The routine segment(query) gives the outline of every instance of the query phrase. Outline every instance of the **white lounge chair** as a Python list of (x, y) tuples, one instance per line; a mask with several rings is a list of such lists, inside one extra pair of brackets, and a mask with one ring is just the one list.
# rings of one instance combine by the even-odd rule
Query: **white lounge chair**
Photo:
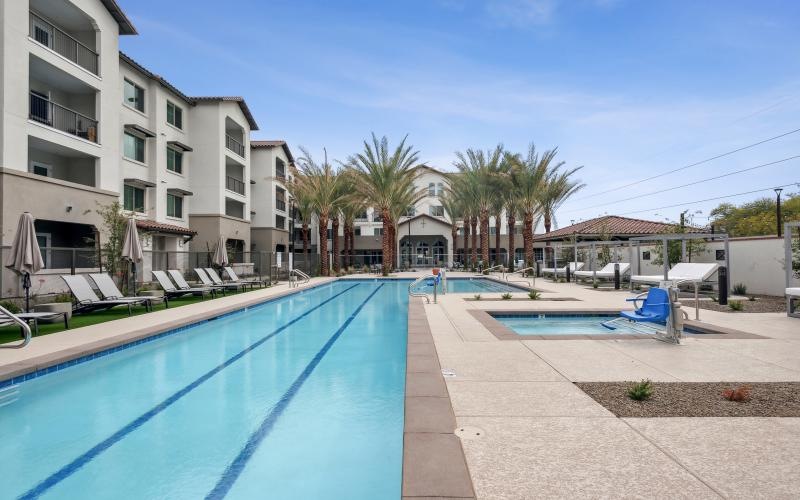
[[(615, 275), (615, 263), (608, 263), (601, 269), (596, 271), (596, 273), (592, 271), (579, 270), (574, 272), (574, 276), (579, 279), (591, 279), (595, 277), (598, 279), (608, 279), (613, 280)], [(620, 262), (619, 265), (619, 269), (620, 277), (622, 277), (630, 271), (630, 263)]]
[(216, 289), (211, 287), (203, 286), (198, 287), (194, 287), (187, 282), (180, 271), (176, 270), (168, 270), (168, 274), (176, 285), (179, 290), (184, 291), (193, 291), (197, 292), (202, 291), (209, 291), (214, 297)]
[(798, 310), (798, 303), (800, 303), (800, 287), (795, 287), (791, 288), (785, 288), (785, 294), (787, 298), (787, 314), (792, 317), (800, 318), (800, 310)]
[(129, 317), (132, 314), (132, 307), (135, 305), (143, 305), (147, 308), (148, 299), (144, 298), (131, 298), (107, 300), (101, 300), (94, 291), (83, 275), (61, 275), (77, 302), (73, 305), (73, 313), (78, 314), (82, 313), (108, 309), (119, 306), (128, 306)]
[(17, 324), (13, 318), (19, 319), (33, 325), (33, 336), (38, 336), (38, 324), (39, 320), (48, 319), (55, 319), (62, 315), (64, 321), (65, 329), (69, 329), (68, 314), (63, 312), (39, 312), (19, 313), (13, 314), (0, 307), (0, 327), (2, 327)]
[(203, 268), (195, 268), (194, 270), (203, 285), (204, 286), (215, 289), (220, 290), (225, 294), (225, 290), (229, 289), (238, 290), (240, 286), (236, 284), (218, 284), (212, 281), (212, 280), (207, 273)]
[(566, 275), (567, 268), (569, 268), (570, 274), (574, 274), (577, 271), (581, 270), (585, 264), (582, 262), (574, 263), (576, 262), (570, 262), (569, 264), (562, 267), (556, 268), (545, 268), (541, 269), (542, 275), (556, 273), (556, 275)]
[(257, 284), (262, 287), (266, 284), (267, 280), (263, 280), (256, 278), (250, 278), (240, 279), (231, 266), (225, 266), (224, 270), (232, 282), (252, 285)]
[[(715, 263), (676, 263), (668, 272), (668, 280), (673, 281), (690, 281), (695, 283), (699, 283), (707, 280), (716, 272), (719, 266)], [(631, 282), (638, 283), (657, 284), (664, 280), (663, 274), (657, 275), (637, 275), (631, 276)]]
[[(180, 289), (175, 286), (164, 271), (152, 271), (153, 276), (155, 277), (161, 287), (164, 291), (165, 297), (180, 297), (189, 294), (201, 295), (204, 299), (205, 294), (211, 294), (213, 299), (215, 296), (215, 291), (207, 287), (192, 288), (192, 287)], [(182, 281), (185, 282), (181, 276)]]
[[(92, 273), (88, 276), (93, 280), (104, 299), (109, 300), (122, 300), (143, 301), (149, 310), (152, 310), (152, 302), (160, 298), (151, 296), (131, 297), (125, 297), (109, 275), (104, 273)], [(166, 305), (166, 297), (163, 298)]]
[(248, 284), (230, 282), (226, 283), (222, 280), (216, 271), (212, 268), (204, 268), (209, 277), (215, 285), (220, 286), (224, 286), (229, 285), (235, 287), (236, 289), (240, 289), (245, 288)]

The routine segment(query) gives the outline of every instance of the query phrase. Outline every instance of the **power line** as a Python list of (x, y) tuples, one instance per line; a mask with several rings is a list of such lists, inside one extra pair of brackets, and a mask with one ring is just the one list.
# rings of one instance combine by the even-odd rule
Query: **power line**
[(700, 200), (697, 200), (658, 207), (652, 207), (647, 209), (625, 212), (618, 214), (619, 215), (624, 215), (648, 212), (670, 208), (680, 207), (700, 203), (719, 200), (739, 196), (772, 190), (778, 188), (783, 188), (791, 186), (796, 186), (800, 187), (800, 182), (793, 182), (788, 184), (759, 189), (750, 191), (732, 194)]
[(573, 201), (578, 201), (598, 196), (604, 194), (616, 191), (658, 178), (693, 167), (749, 149), (768, 142), (782, 138), (795, 133), (800, 132), (800, 128), (798, 128), (742, 147), (687, 165), (674, 169), (643, 179), (621, 186), (579, 198)]
[(800, 154), (786, 158), (742, 169), (695, 181), (681, 185), (663, 189), (618, 200), (603, 203), (587, 207), (583, 207), (579, 209), (572, 209), (565, 212), (572, 212), (586, 210), (641, 198), (675, 190), (723, 178), (728, 176), (742, 173), (778, 164), (795, 159), (800, 158)]

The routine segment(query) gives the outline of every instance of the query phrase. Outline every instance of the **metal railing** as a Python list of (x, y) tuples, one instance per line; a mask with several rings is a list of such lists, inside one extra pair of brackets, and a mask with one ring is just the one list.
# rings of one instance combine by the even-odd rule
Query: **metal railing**
[(23, 330), (24, 336), (23, 340), (20, 344), (12, 345), (0, 345), (0, 348), (21, 348), (26, 346), (30, 342), (32, 334), (30, 327), (27, 322), (19, 318), (0, 305), (0, 325), (8, 324), (9, 322), (17, 324)]
[(431, 275), (426, 274), (419, 277), (411, 283), (408, 287), (408, 295), (414, 297), (424, 297), (429, 305), (430, 303), (430, 296), (426, 293), (419, 291), (414, 291), (413, 288), (422, 282)]
[(231, 176), (226, 176), (226, 189), (242, 195), (246, 194), (245, 193), (245, 183), (241, 180)]
[[(310, 281), (310, 276), (298, 269), (291, 269), (289, 273), (289, 284), (290, 288), (298, 287), (302, 284), (308, 284)], [(296, 276), (303, 281), (299, 281), (296, 279), (292, 280), (292, 276)]]
[(494, 270), (499, 269), (501, 270), (503, 279), (505, 279), (505, 266), (501, 264), (487, 268), (482, 272), (489, 274)]
[(235, 139), (231, 135), (226, 134), (225, 139), (226, 137), (226, 148), (231, 151), (243, 158), (245, 157), (245, 148), (243, 144)]
[[(522, 269), (511, 272), (506, 275), (505, 280), (510, 283), (511, 282), (523, 283), (531, 288), (535, 288), (536, 271), (534, 267), (527, 267)], [(516, 274), (520, 274), (520, 277), (524, 278), (526, 276), (523, 274), (530, 271), (532, 272), (532, 283), (526, 279), (511, 279), (512, 276)]]
[(49, 100), (31, 91), (30, 96), (30, 105), (29, 118), (35, 121), (59, 130), (96, 143), (97, 139), (98, 121), (94, 119)]
[(98, 55), (95, 51), (40, 16), (30, 11), (29, 35), (32, 39), (94, 74), (99, 76), (98, 69)]

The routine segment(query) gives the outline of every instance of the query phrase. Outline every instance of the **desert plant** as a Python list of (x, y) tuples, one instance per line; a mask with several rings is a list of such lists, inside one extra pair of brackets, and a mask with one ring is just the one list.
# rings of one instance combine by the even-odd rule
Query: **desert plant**
[(532, 300), (536, 300), (540, 299), (542, 293), (537, 290), (531, 290), (528, 294), (529, 298)]
[(718, 302), (718, 297), (714, 295), (710, 295), (709, 297), (712, 302)]
[(729, 301), (728, 305), (731, 310), (734, 311), (742, 311), (743, 309), (743, 305), (741, 301)]
[(627, 393), (630, 398), (637, 401), (643, 401), (650, 398), (653, 392), (653, 387), (651, 382), (649, 379), (645, 379), (640, 382), (636, 383), (628, 389)]
[(743, 296), (746, 295), (747, 291), (747, 287), (745, 284), (741, 283), (736, 283), (733, 287), (733, 294), (735, 295), (739, 295)]
[(755, 296), (749, 296), (748, 299), (748, 301), (753, 302), (757, 300)]
[(565, 278), (559, 278), (558, 281), (558, 283), (564, 283), (566, 282)]
[(743, 385), (732, 389), (727, 389), (723, 391), (722, 396), (726, 399), (730, 401), (739, 402), (744, 402), (749, 400), (751, 388), (747, 385)]
[(0, 301), (0, 307), (2, 307), (8, 311), (13, 314), (17, 314), (21, 312), (21, 310), (19, 306), (13, 301), (9, 300), (3, 300), (5, 301)]
[(592, 282), (594, 283), (592, 285), (594, 289), (597, 289), (599, 286), (600, 285), (596, 282)]
[(481, 295), (479, 294), (475, 294), (474, 296), (474, 300), (478, 301), (481, 300)]
[(504, 300), (509, 300), (512, 298), (512, 294), (510, 293), (505, 293), (500, 297)]

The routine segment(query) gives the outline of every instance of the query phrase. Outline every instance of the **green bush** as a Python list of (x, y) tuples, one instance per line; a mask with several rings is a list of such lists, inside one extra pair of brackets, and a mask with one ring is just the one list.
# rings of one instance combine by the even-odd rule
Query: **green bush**
[(539, 300), (541, 296), (541, 292), (540, 292), (537, 290), (531, 290), (528, 294), (528, 295), (531, 300)]
[(652, 395), (653, 391), (653, 387), (651, 382), (648, 378), (640, 382), (635, 384), (629, 388), (627, 393), (630, 398), (637, 401), (643, 401), (649, 399)]
[(597, 282), (593, 282), (593, 285), (592, 285), (594, 289), (596, 289), (600, 286), (599, 285)]
[(736, 311), (742, 311), (743, 309), (743, 305), (741, 301), (729, 301), (728, 305), (731, 310)]
[(0, 301), (0, 306), (4, 308), (8, 311), (13, 314), (17, 314), (21, 312), (21, 308), (14, 302), (9, 300), (3, 300), (5, 301)]
[(500, 297), (504, 300), (509, 300), (512, 298), (512, 294), (510, 293), (505, 293)]
[[(59, 293), (61, 294), (56, 294), (53, 299), (53, 302), (58, 303), (70, 303), (72, 302), (72, 298), (71, 294), (67, 293)], [(140, 290), (144, 290), (143, 286)]]
[(474, 296), (474, 300), (478, 301), (481, 300), (481, 295), (479, 294), (475, 294)]
[(736, 283), (733, 287), (733, 294), (743, 296), (747, 294), (747, 287), (745, 284), (741, 283)]

